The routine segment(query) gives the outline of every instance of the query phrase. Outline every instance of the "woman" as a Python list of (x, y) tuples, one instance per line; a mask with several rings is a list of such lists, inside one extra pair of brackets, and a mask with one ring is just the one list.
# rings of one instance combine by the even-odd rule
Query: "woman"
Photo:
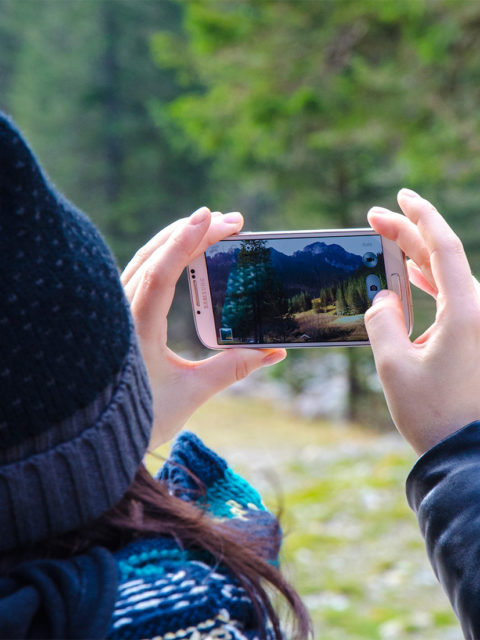
[(22, 136), (8, 116), (0, 115), (0, 272), (2, 287), (0, 319), (0, 565), (0, 636), (6, 638), (46, 637), (61, 638), (281, 638), (280, 623), (266, 584), (282, 594), (295, 613), (299, 636), (307, 636), (310, 622), (301, 601), (276, 567), (281, 532), (274, 517), (266, 511), (257, 493), (192, 434), (182, 434), (158, 480), (149, 476), (141, 462), (145, 453), (173, 437), (197, 407), (215, 393), (262, 366), (271, 365), (285, 357), (285, 350), (230, 350), (200, 362), (189, 362), (167, 348), (167, 317), (178, 278), (190, 260), (209, 245), (241, 229), (242, 215), (212, 213), (205, 207), (161, 231), (133, 258), (120, 279), (112, 256), (92, 223), (57, 192), (42, 172)]
[[(186, 265), (209, 245), (241, 229), (241, 214), (211, 214), (206, 207), (164, 229), (139, 251), (120, 278), (111, 255), (92, 223), (57, 192), (45, 177), (20, 133), (8, 117), (0, 114), (0, 274), (3, 292), (0, 303), (0, 638), (83, 638), (246, 639), (283, 637), (280, 622), (267, 587), (274, 587), (288, 601), (296, 620), (296, 636), (307, 637), (310, 623), (303, 604), (276, 567), (280, 535), (277, 522), (265, 509), (257, 493), (191, 433), (180, 435), (157, 481), (141, 465), (147, 447), (154, 448), (175, 435), (195, 409), (215, 393), (261, 366), (271, 365), (285, 357), (284, 350), (229, 350), (201, 362), (188, 362), (167, 348), (167, 317), (177, 280)], [(426, 451), (409, 478), (408, 492), (411, 505), (418, 512), (434, 567), (454, 604), (468, 638), (480, 637), (477, 601), (478, 502), (476, 480), (480, 478), (478, 423), (454, 433), (459, 427), (480, 417), (477, 396), (480, 299), (459, 241), (433, 207), (416, 195), (402, 190), (398, 199), (406, 216), (372, 209), (368, 219), (378, 232), (397, 241), (411, 257), (410, 279), (437, 298), (438, 314), (433, 326), (412, 344), (406, 332), (399, 303), (394, 293), (381, 293), (365, 318), (380, 375), (395, 424), (419, 453)]]

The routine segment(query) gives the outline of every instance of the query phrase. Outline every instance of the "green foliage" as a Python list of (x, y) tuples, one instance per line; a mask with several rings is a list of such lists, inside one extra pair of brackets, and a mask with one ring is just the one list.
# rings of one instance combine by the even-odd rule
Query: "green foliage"
[(314, 300), (310, 301), (308, 294), (303, 291), (289, 299), (288, 311), (292, 314), (309, 310), (314, 302)]
[[(312, 306), (317, 313), (326, 312), (333, 304), (337, 315), (356, 315), (364, 312), (370, 305), (365, 285), (366, 277), (372, 272), (369, 268), (362, 266), (353, 274), (336, 288), (329, 287), (321, 290), (318, 298), (312, 300)], [(379, 267), (374, 271), (379, 278), (382, 288), (386, 288), (387, 285), (384, 273), (383, 255), (379, 254), (377, 257)]]
[[(181, 2), (185, 17), (185, 46), (177, 48), (177, 69), (182, 78), (191, 77), (191, 85), (169, 107), (170, 120), (182, 130), (200, 155), (212, 162), (210, 177), (219, 208), (242, 208), (251, 228), (299, 228), (365, 226), (367, 209), (376, 202), (395, 208), (394, 194), (402, 183), (421, 190), (446, 207), (459, 232), (472, 246), (480, 241), (480, 228), (474, 206), (479, 158), (478, 80), (479, 56), (474, 36), (480, 9), (468, 0), (429, 2), (418, 0), (402, 2), (341, 0), (334, 2), (262, 2), (222, 3), (203, 0)], [(424, 296), (416, 296), (416, 336), (433, 319), (432, 306)], [(209, 25), (226, 24), (217, 40)], [(474, 265), (480, 272), (480, 253), (475, 248)], [(175, 68), (174, 55), (170, 54), (169, 69)], [(231, 27), (235, 15), (239, 27)]]
[(1, 24), (10, 37), (9, 47), (3, 51), (2, 60), (9, 60), (8, 75), (1, 94), (1, 106), (11, 113), (25, 131), (54, 182), (77, 204), (88, 212), (102, 228), (123, 265), (138, 247), (166, 223), (193, 210), (203, 203), (206, 194), (203, 187), (208, 164), (198, 162), (179, 127), (171, 132), (170, 121), (161, 118), (162, 108), (180, 95), (181, 91), (176, 74), (155, 64), (151, 55), (150, 41), (160, 23), (173, 36), (181, 32), (181, 9), (172, 1), (132, 3), (128, 0), (67, 2), (44, 0), (40, 3), (0, 0)]
[[(234, 187), (235, 198), (262, 205), (246, 213), (277, 229), (280, 224), (296, 226), (348, 226), (365, 223), (365, 210), (376, 200), (391, 204), (396, 188), (403, 183), (437, 194), (476, 180), (479, 158), (478, 80), (479, 56), (475, 35), (480, 8), (469, 0), (428, 2), (420, 0), (402, 2), (341, 0), (336, 2), (261, 2), (250, 0), (241, 2), (183, 1), (187, 39), (176, 60), (183, 73), (187, 63), (194, 86), (170, 106), (172, 118), (213, 163), (213, 176), (219, 180), (219, 200), (229, 202), (230, 185)], [(264, 184), (267, 176), (275, 191), (265, 198)]]
[[(394, 193), (403, 184), (422, 191), (439, 205), (464, 241), (475, 273), (480, 275), (480, 219), (478, 215), (478, 174), (480, 170), (480, 50), (477, 45), (480, 5), (470, 0), (329, 0), (312, 2), (253, 0), (235, 2), (212, 0), (83, 0), (79, 2), (0, 0), (0, 107), (12, 114), (26, 133), (55, 184), (98, 222), (122, 265), (158, 228), (207, 202), (214, 209), (244, 211), (248, 228), (305, 228), (365, 226), (367, 208), (376, 203), (396, 208)], [(170, 326), (170, 335), (178, 340), (193, 330), (184, 286), (179, 285), (180, 299)], [(370, 354), (350, 354), (352, 399), (363, 383), (354, 377), (374, 367)], [(433, 319), (432, 303), (423, 295), (414, 296), (416, 335)], [(359, 306), (358, 295), (344, 290), (340, 304), (353, 310)], [(302, 301), (289, 301), (290, 313), (300, 313)]]

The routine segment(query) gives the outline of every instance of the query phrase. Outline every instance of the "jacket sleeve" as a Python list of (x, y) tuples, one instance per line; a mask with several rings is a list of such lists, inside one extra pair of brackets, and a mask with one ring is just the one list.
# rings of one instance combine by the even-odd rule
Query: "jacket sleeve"
[(433, 447), (418, 460), (407, 480), (407, 497), (410, 506), (416, 514), (434, 572), (448, 596), (462, 627), (466, 640), (478, 640), (480, 636), (480, 420), (466, 426)]

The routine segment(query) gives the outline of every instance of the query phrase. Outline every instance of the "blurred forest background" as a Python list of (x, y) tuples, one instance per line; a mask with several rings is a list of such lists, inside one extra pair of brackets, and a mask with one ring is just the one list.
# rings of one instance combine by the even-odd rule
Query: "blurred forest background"
[[(365, 226), (367, 209), (375, 203), (396, 208), (395, 193), (404, 184), (433, 199), (464, 240), (475, 270), (480, 266), (480, 218), (476, 215), (480, 152), (478, 96), (480, 91), (480, 4), (470, 0), (155, 0), (0, 0), (0, 107), (12, 114), (26, 133), (54, 182), (69, 198), (95, 218), (123, 267), (135, 250), (164, 225), (204, 204), (223, 211), (241, 210), (246, 218), (245, 230), (265, 230)], [(312, 371), (332, 369), (332, 376), (343, 380), (342, 392), (332, 388), (325, 396), (340, 398), (335, 402), (307, 403), (313, 416), (332, 406), (336, 415), (377, 426), (389, 424), (368, 348), (343, 351), (291, 353), (290, 360), (274, 371), (292, 397), (308, 391)], [(181, 283), (170, 326), (170, 342), (188, 352), (201, 352), (193, 328), (185, 281)], [(432, 306), (425, 296), (415, 295), (415, 336), (432, 320)]]
[[(415, 189), (434, 201), (464, 241), (475, 273), (480, 271), (480, 217), (477, 212), (480, 180), (480, 2), (471, 0), (99, 0), (0, 0), (0, 108), (10, 113), (24, 131), (56, 186), (98, 223), (123, 268), (133, 253), (161, 227), (205, 204), (215, 210), (244, 212), (247, 230), (307, 229), (365, 226), (367, 209), (376, 204), (396, 209), (395, 194), (402, 185)], [(286, 551), (322, 638), (461, 638), (449, 609), (425, 562), (420, 538), (400, 487), (414, 458), (393, 435), (369, 348), (291, 350), (286, 361), (255, 380), (256, 400), (219, 400), (193, 424), (208, 435), (215, 424), (242, 425), (242, 434), (231, 429), (223, 450), (240, 454), (264, 439), (263, 461), (273, 452), (273, 444), (286, 447), (270, 463), (287, 482), (286, 505), (298, 520)], [(169, 326), (170, 345), (194, 356), (205, 355), (195, 336), (185, 280), (180, 283)], [(426, 296), (414, 292), (415, 336), (433, 319), (433, 306)], [(266, 397), (316, 421), (273, 413), (262, 404)], [(374, 429), (351, 432), (351, 423)], [(225, 437), (220, 425), (212, 440)], [(242, 392), (253, 394), (247, 382)], [(250, 450), (245, 460), (257, 460)]]

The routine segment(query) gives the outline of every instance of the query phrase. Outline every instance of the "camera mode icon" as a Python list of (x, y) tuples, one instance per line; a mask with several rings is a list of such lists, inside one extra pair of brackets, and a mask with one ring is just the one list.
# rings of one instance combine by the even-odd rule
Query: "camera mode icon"
[(362, 260), (365, 266), (372, 268), (376, 266), (378, 262), (378, 258), (377, 255), (372, 252), (368, 252), (363, 255)]

